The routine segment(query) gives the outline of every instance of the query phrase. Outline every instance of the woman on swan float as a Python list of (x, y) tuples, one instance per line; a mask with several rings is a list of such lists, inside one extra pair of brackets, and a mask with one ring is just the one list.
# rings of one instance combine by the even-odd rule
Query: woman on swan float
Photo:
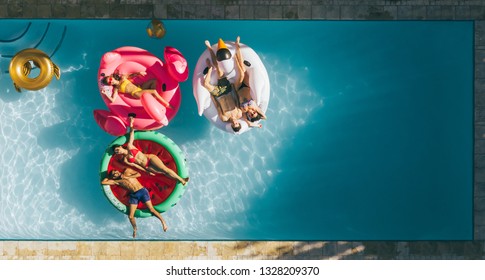
[[(212, 100), (217, 109), (219, 117), (222, 121), (230, 123), (234, 132), (238, 132), (241, 128), (241, 124), (237, 120), (241, 118), (251, 127), (257, 127), (261, 128), (262, 124), (256, 124), (253, 122), (267, 118), (251, 97), (249, 83), (249, 75), (245, 69), (244, 64), (250, 66), (250, 63), (243, 59), (240, 49), (240, 38), (238, 35), (236, 43), (236, 53), (235, 60), (239, 73), (238, 78), (233, 85), (229, 81), (224, 75), (217, 62), (230, 59), (232, 55), (228, 49), (224, 45), (222, 41), (219, 42), (220, 48), (215, 54), (208, 40), (204, 42), (211, 56), (212, 62), (207, 58), (207, 71), (204, 80), (204, 86), (210, 94)], [(210, 84), (210, 79), (212, 72), (212, 68), (215, 68), (218, 76), (217, 85)], [(234, 89), (237, 101), (231, 93)]]
[(169, 178), (176, 180), (184, 185), (189, 181), (189, 178), (182, 178), (175, 172), (171, 169), (167, 167), (157, 155), (153, 154), (145, 154), (142, 152), (133, 144), (134, 140), (134, 132), (133, 125), (135, 116), (131, 113), (129, 116), (130, 125), (130, 129), (128, 141), (125, 147), (121, 145), (116, 145), (112, 146), (114, 154), (123, 155), (123, 162), (127, 165), (148, 173), (153, 176), (157, 174), (161, 174), (165, 175)]
[(112, 103), (116, 98), (119, 92), (121, 92), (130, 95), (134, 98), (141, 99), (141, 96), (145, 93), (149, 93), (159, 101), (162, 105), (171, 109), (171, 105), (164, 99), (160, 95), (156, 90), (156, 80), (152, 79), (147, 81), (140, 86), (137, 85), (132, 82), (132, 79), (137, 76), (145, 76), (147, 72), (140, 72), (127, 75), (121, 75), (118, 73), (114, 73), (108, 76), (106, 76), (101, 80), (102, 84), (114, 87), (113, 90), (112, 96), (106, 96)]
[(257, 127), (261, 128), (263, 126), (261, 124), (257, 125), (252, 123), (261, 119), (266, 119), (266, 116), (259, 106), (256, 103), (253, 99), (250, 93), (251, 89), (249, 85), (249, 73), (245, 69), (245, 65), (250, 66), (250, 62), (244, 61), (242, 54), (240, 50), (240, 37), (238, 36), (236, 40), (236, 60), (237, 68), (235, 68), (239, 70), (239, 79), (236, 80), (234, 84), (235, 89), (238, 96), (240, 107), (242, 111), (244, 120), (248, 123), (249, 126)]

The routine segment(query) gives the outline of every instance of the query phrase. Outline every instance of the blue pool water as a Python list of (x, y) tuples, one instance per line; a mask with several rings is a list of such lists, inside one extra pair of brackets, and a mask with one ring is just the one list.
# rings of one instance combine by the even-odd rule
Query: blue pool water
[[(145, 32), (147, 20), (0, 20), (0, 147), (0, 239), (128, 239), (131, 235), (131, 227), (126, 217), (109, 204), (100, 188), (98, 170), (102, 152), (114, 138), (100, 129), (92, 117), (92, 110), (106, 108), (99, 95), (96, 83), (97, 68), (102, 54), (120, 46), (131, 45), (144, 48), (162, 58), (164, 46), (172, 46), (183, 52), (192, 70), (203, 50), (205, 38), (215, 43), (217, 39), (234, 40), (238, 36), (259, 54), (268, 71), (271, 83), (271, 98), (264, 127), (238, 136), (227, 134), (211, 126), (205, 118), (198, 116), (191, 83), (192, 74), (181, 86), (183, 96), (181, 109), (169, 126), (159, 130), (178, 144), (187, 156), (191, 181), (179, 204), (164, 214), (169, 226), (169, 231), (163, 234), (156, 218), (138, 219), (139, 239), (230, 240), (468, 240), (473, 238), (472, 200), (473, 176), (473, 22), (415, 21), (394, 22), (347, 21), (165, 21), (166, 35), (162, 40), (150, 39)], [(16, 92), (7, 71), (11, 56), (26, 47), (36, 47), (49, 54), (62, 71), (61, 81), (53, 80), (48, 87), (37, 92)]]

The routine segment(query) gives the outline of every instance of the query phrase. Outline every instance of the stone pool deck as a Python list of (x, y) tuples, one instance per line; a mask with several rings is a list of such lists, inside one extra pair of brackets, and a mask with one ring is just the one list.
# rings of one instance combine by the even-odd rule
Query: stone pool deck
[(485, 259), (484, 241), (446, 241), (438, 242), (430, 241), (408, 242), (357, 242), (331, 241), (305, 242), (225, 241), (81, 241), (4, 241), (0, 243), (1, 260), (470, 260)]
[(92, 259), (115, 260), (149, 259), (313, 259), (485, 259), (485, 2), (478, 0), (368, 0), (348, 0), (344, 1), (330, 0), (162, 0), (26, 0), (20, 1), (0, 0), (0, 18), (89, 18), (93, 19), (112, 18), (127, 19), (131, 18), (146, 19), (153, 17), (164, 19), (187, 19), (242, 20), (249, 19), (272, 20), (472, 20), (475, 24), (475, 104), (474, 191), (474, 241), (400, 241), (396, 242), (372, 241), (353, 242), (341, 241), (298, 242), (292, 241), (286, 242), (206, 241), (200, 242), (178, 241), (0, 241), (0, 259), (70, 259), (77, 260)]

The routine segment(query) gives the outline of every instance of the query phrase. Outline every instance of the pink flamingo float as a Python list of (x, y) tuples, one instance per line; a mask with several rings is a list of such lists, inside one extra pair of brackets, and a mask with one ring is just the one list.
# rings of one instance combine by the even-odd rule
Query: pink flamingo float
[[(100, 94), (109, 110), (94, 109), (94, 117), (98, 125), (109, 134), (116, 136), (120, 136), (125, 134), (129, 122), (128, 117), (129, 112), (137, 115), (134, 123), (134, 128), (138, 130), (155, 130), (168, 125), (169, 121), (175, 116), (180, 106), (181, 98), (179, 83), (187, 80), (189, 74), (187, 61), (177, 49), (167, 46), (164, 50), (165, 63), (149, 52), (138, 47), (125, 46), (106, 53), (102, 57), (98, 73), (98, 85)], [(108, 96), (112, 96), (113, 86), (104, 85), (101, 81), (104, 77), (116, 73), (127, 75), (143, 71), (147, 75), (134, 77), (133, 83), (140, 85), (151, 79), (156, 79), (156, 89), (160, 96), (168, 102), (171, 106), (165, 107), (149, 93), (143, 93), (139, 99), (133, 97), (120, 91), (116, 99), (112, 103)]]

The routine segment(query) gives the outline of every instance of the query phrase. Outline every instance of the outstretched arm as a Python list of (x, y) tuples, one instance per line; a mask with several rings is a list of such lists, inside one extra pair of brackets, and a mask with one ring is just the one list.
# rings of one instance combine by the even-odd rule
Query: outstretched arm
[(262, 119), (266, 119), (266, 116), (259, 106), (254, 106), (254, 109), (258, 112), (256, 113), (260, 114)]
[(111, 102), (114, 102), (115, 98), (116, 99), (118, 95), (118, 89), (117, 87), (113, 87), (113, 92), (111, 97), (107, 97), (109, 98)]
[(114, 86), (112, 86), (112, 93), (111, 95), (107, 94), (105, 90), (104, 89), (101, 91), (103, 95), (104, 94), (110, 101), (110, 102), (114, 102), (118, 95), (118, 88)]
[(129, 136), (128, 140), (127, 145), (130, 150), (134, 145), (133, 146), (134, 138), (134, 127), (133, 129), (134, 118), (135, 117), (131, 116), (129, 118), (130, 123), (129, 126)]
[(105, 89), (101, 90), (101, 93), (105, 95), (110, 101), (110, 102), (114, 102), (115, 98), (116, 100), (117, 93), (117, 89), (116, 92), (116, 97), (115, 94), (115, 88), (113, 87), (112, 93), (111, 95), (107, 94), (108, 93), (104, 90)]
[(243, 114), (243, 117), (244, 121), (249, 125), (247, 126), (254, 127), (262, 128), (262, 124), (257, 124), (252, 122), (248, 120), (245, 114)]
[(116, 185), (117, 183), (116, 181), (111, 179), (105, 178), (101, 181), (102, 186), (103, 185)]
[[(216, 68), (218, 75), (219, 78), (223, 76), (223, 72), (222, 71), (219, 67), (217, 62), (217, 58), (215, 53), (212, 48), (208, 40), (207, 41), (206, 39), (205, 44), (210, 54), (212, 62), (212, 65)], [(210, 67), (209, 65), (208, 67)]]

